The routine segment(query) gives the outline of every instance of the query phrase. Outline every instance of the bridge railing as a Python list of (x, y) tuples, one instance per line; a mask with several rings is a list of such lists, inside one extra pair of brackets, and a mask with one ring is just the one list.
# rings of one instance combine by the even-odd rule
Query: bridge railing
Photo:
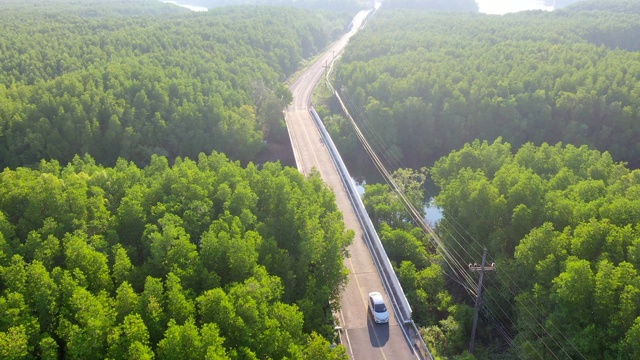
[(363, 238), (372, 256), (395, 313), (400, 323), (406, 338), (412, 345), (420, 358), (433, 359), (412, 318), (412, 310), (381, 242), (364, 206), (359, 194), (339, 153), (315, 109), (311, 107), (310, 113), (332, 158), (351, 203), (355, 210), (356, 216), (363, 230)]

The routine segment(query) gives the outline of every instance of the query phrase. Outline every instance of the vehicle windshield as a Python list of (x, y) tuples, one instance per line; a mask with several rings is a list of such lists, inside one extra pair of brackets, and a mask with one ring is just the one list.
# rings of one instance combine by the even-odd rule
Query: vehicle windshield
[(377, 303), (379, 304), (375, 304), (374, 308), (375, 312), (382, 313), (380, 312), (385, 312), (387, 311), (386, 307), (384, 303)]

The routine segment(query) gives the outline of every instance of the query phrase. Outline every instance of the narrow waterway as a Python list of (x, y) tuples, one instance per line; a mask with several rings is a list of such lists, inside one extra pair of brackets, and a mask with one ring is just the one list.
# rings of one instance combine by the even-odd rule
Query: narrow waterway
[[(434, 196), (433, 192), (435, 189), (435, 185), (431, 184), (428, 184), (427, 187), (431, 187), (434, 189), (425, 194), (426, 197), (423, 208), (426, 222), (433, 227), (435, 227), (443, 216), (442, 209), (436, 206), (434, 202), (433, 196)], [(356, 187), (356, 188), (361, 198), (365, 194), (365, 189), (366, 181), (359, 181), (352, 177), (352, 181)]]

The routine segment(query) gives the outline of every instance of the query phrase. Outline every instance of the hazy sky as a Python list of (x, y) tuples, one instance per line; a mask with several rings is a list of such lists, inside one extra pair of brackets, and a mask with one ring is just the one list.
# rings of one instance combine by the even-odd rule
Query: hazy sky
[(543, 0), (475, 0), (478, 4), (480, 12), (492, 14), (505, 14), (505, 13), (537, 9), (552, 10), (552, 7), (544, 6)]

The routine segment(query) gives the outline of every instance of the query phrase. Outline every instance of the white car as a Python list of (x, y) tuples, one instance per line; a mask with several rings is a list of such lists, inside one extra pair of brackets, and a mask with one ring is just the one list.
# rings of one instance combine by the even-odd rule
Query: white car
[(371, 313), (373, 317), (375, 323), (389, 323), (389, 313), (383, 299), (381, 293), (377, 292), (370, 292), (369, 295), (369, 302), (368, 306)]

